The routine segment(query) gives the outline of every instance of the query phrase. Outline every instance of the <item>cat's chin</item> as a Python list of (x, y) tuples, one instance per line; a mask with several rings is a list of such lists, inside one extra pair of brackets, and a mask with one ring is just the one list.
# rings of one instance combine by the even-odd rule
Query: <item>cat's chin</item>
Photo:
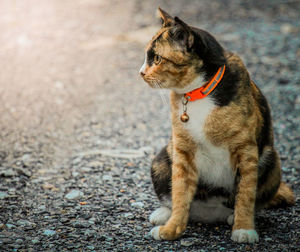
[(153, 88), (157, 88), (153, 83), (149, 82), (148, 81), (144, 79), (144, 80), (149, 87)]
[(148, 86), (154, 89), (157, 89), (158, 87), (151, 83), (148, 83), (147, 81)]
[(165, 89), (165, 87), (160, 84), (159, 85), (151, 82), (147, 82), (145, 79), (145, 81), (151, 88), (156, 89)]
[(205, 82), (205, 80), (203, 76), (199, 76), (190, 83), (182, 87), (175, 87), (169, 88), (173, 91), (178, 94), (184, 94), (192, 91), (202, 86)]
[(157, 85), (156, 85), (152, 82), (148, 80), (144, 77), (143, 76), (143, 80), (147, 83), (149, 87), (154, 88), (158, 88)]

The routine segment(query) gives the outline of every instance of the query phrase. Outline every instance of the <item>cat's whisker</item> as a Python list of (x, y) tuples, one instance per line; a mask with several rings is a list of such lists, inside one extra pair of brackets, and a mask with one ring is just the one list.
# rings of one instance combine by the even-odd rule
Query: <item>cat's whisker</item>
[(159, 93), (162, 100), (165, 106), (168, 106), (168, 103), (164, 94), (161, 86), (159, 82), (157, 81), (155, 81), (155, 84), (158, 89), (159, 89)]

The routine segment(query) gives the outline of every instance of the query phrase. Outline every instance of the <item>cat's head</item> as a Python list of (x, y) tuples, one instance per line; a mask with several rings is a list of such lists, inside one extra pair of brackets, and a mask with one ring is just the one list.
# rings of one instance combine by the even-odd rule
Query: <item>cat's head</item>
[(145, 52), (145, 61), (140, 70), (140, 74), (147, 83), (152, 87), (158, 87), (179, 90), (185, 90), (196, 78), (201, 76), (203, 80), (208, 78), (215, 73), (219, 67), (225, 63), (225, 59), (223, 50), (219, 43), (207, 32), (190, 26), (185, 23), (177, 17), (173, 18), (159, 7), (158, 11), (162, 21), (162, 26), (146, 47)]

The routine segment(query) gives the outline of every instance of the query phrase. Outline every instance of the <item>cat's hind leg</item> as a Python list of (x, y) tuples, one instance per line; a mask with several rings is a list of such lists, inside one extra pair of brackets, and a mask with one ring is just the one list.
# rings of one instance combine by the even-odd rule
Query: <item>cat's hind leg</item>
[(291, 188), (287, 186), (284, 182), (281, 182), (279, 187), (275, 195), (272, 200), (269, 201), (265, 207), (267, 208), (271, 208), (282, 207), (291, 206), (295, 204), (295, 197), (293, 192)]
[(266, 146), (263, 151), (258, 164), (260, 173), (259, 172), (258, 190), (256, 204), (258, 208), (267, 208), (284, 207), (291, 206), (295, 204), (295, 197), (293, 192), (291, 188), (281, 181), (281, 168), (279, 156), (272, 146)]
[(165, 146), (160, 152), (154, 159), (152, 163), (151, 171), (151, 175), (154, 188), (162, 206), (154, 211), (149, 218), (150, 222), (154, 225), (164, 225), (168, 220), (171, 215), (172, 202), (171, 201), (171, 190), (172, 162), (170, 156), (168, 152), (168, 146)]

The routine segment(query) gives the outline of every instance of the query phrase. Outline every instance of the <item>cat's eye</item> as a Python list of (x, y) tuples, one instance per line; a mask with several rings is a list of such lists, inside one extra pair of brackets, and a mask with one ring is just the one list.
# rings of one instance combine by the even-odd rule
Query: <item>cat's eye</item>
[(161, 63), (162, 59), (162, 57), (158, 55), (155, 55), (154, 58), (154, 63), (157, 65)]

